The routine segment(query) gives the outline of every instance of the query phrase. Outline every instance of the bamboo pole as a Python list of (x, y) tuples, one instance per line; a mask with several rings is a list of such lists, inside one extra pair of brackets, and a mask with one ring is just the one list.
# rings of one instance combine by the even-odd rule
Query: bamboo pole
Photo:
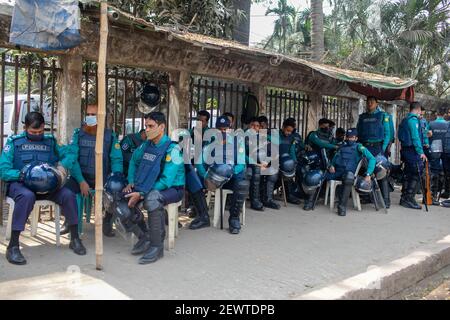
[(106, 62), (107, 46), (108, 30), (107, 5), (106, 1), (102, 1), (100, 9), (100, 39), (98, 65), (97, 76), (98, 74), (98, 112), (97, 119), (98, 123), (96, 136), (95, 155), (96, 170), (95, 189), (95, 239), (96, 261), (96, 270), (103, 270), (102, 262), (103, 254), (102, 215), (103, 178), (103, 150), (106, 108)]

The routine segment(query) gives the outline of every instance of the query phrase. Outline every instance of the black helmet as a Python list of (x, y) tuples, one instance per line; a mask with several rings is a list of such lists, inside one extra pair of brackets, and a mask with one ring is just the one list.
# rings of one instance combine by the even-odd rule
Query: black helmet
[(113, 196), (117, 195), (117, 194), (122, 192), (122, 190), (126, 187), (127, 183), (127, 181), (122, 173), (112, 173), (107, 177), (106, 182), (104, 188), (105, 192)]
[(280, 171), (283, 175), (284, 177), (289, 178), (293, 178), (295, 175), (296, 168), (296, 164), (294, 160), (291, 158), (289, 154), (285, 153), (280, 156)]
[(356, 191), (363, 194), (367, 194), (371, 192), (372, 189), (371, 182), (367, 182), (363, 177), (359, 176), (358, 176), (355, 183), (355, 187)]
[(149, 113), (158, 105), (159, 105), (161, 98), (159, 87), (157, 85), (150, 83), (145, 83), (141, 91), (140, 95), (140, 99), (138, 107), (141, 112), (145, 114)]
[(314, 194), (317, 189), (318, 188), (319, 188), (323, 180), (324, 176), (323, 172), (320, 170), (311, 170), (307, 172), (306, 173), (302, 180), (302, 187), (305, 193), (308, 194)]
[(61, 185), (62, 181), (61, 182), (60, 175), (57, 169), (51, 165), (47, 163), (39, 162), (33, 162), (23, 167), (22, 172), (24, 179), (24, 185), (29, 189), (37, 194), (47, 194), (55, 192)]
[(219, 189), (230, 180), (233, 174), (233, 166), (229, 164), (214, 164), (208, 168), (207, 172), (204, 179), (206, 186), (208, 190), (213, 192), (217, 189)]
[(304, 154), (301, 158), (302, 167), (304, 167), (308, 166), (311, 168), (319, 168), (321, 163), (320, 157), (319, 154), (313, 151), (309, 151), (305, 153)]

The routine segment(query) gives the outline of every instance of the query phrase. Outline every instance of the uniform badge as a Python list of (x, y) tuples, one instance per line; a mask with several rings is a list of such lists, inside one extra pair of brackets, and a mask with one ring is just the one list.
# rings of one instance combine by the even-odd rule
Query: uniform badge
[(8, 143), (6, 146), (5, 144), (4, 151), (6, 153), (8, 153), (11, 147)]
[(124, 143), (122, 146), (123, 151), (124, 150), (127, 150), (128, 148), (129, 147), (127, 143)]
[(120, 144), (118, 143), (116, 143), (115, 146), (116, 149), (120, 149)]
[(166, 160), (165, 158), (166, 162), (170, 162), (171, 161), (171, 157), (168, 153), (166, 156)]
[(385, 122), (389, 122), (389, 118), (387, 117), (385, 117)]

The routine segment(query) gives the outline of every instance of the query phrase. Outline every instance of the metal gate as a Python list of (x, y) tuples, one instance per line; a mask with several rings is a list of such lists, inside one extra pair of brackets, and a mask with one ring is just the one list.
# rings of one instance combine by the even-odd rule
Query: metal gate
[(211, 114), (209, 125), (210, 128), (214, 127), (216, 118), (226, 112), (232, 113), (235, 117), (235, 129), (242, 127), (240, 116), (244, 101), (245, 95), (250, 91), (248, 87), (242, 84), (228, 81), (202, 77), (198, 76), (192, 76), (190, 84), (190, 93), (189, 124), (189, 128), (192, 128), (195, 124), (194, 122), (197, 116), (197, 112), (201, 110), (206, 110)]
[[(154, 110), (164, 112), (168, 120), (169, 112), (169, 77), (167, 73), (162, 72), (108, 65), (106, 71), (107, 91), (108, 93), (106, 111), (106, 126), (113, 129), (120, 138), (127, 134), (137, 132), (144, 127), (144, 114), (139, 108), (140, 93), (144, 82), (156, 84), (159, 87), (161, 95), (161, 102)], [(83, 89), (81, 119), (84, 119), (86, 108), (90, 100), (96, 100), (97, 96), (98, 81), (97, 76), (97, 65), (95, 62), (85, 61), (83, 69), (82, 91)]]
[(322, 117), (326, 118), (333, 121), (336, 125), (336, 128), (342, 128), (346, 130), (353, 126), (355, 120), (352, 113), (352, 105), (351, 100), (347, 99), (327, 96), (322, 96)]
[(266, 115), (269, 120), (269, 128), (281, 128), (284, 120), (291, 117), (296, 119), (298, 132), (305, 137), (307, 133), (308, 121), (308, 113), (311, 101), (308, 95), (303, 92), (278, 89), (266, 89)]

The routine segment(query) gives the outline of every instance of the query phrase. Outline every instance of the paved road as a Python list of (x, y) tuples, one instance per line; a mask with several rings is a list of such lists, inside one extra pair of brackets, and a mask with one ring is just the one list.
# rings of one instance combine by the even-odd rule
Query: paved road
[[(279, 211), (267, 210), (263, 213), (247, 210), (247, 224), (239, 235), (230, 235), (224, 230), (209, 228), (196, 231), (182, 229), (174, 251), (166, 252), (163, 259), (152, 265), (138, 266), (136, 257), (129, 255), (130, 245), (120, 237), (104, 239), (104, 271), (96, 271), (93, 238), (93, 225), (87, 226), (84, 240), (89, 252), (87, 256), (81, 257), (74, 255), (68, 248), (66, 239), (61, 248), (54, 247), (54, 236), (52, 227), (41, 223), (38, 238), (22, 237), (23, 251), (29, 262), (27, 266), (14, 266), (7, 263), (4, 256), (5, 246), (0, 243), (0, 284), (7, 282), (7, 289), (13, 284), (12, 280), (21, 280), (20, 286), (26, 285), (26, 279), (35, 280), (57, 278), (70, 267), (71, 273), (78, 268), (88, 278), (97, 280), (96, 288), (104, 288), (90, 293), (92, 297), (105, 298), (113, 296), (117, 293), (133, 299), (287, 299), (364, 272), (371, 266), (383, 264), (406, 255), (419, 248), (423, 248), (450, 234), (450, 209), (433, 207), (431, 212), (410, 210), (394, 205), (388, 214), (376, 212), (370, 205), (364, 205), (362, 212), (349, 210), (347, 217), (339, 217), (320, 204), (314, 212), (306, 212), (292, 205)], [(55, 296), (68, 298), (79, 297), (69, 283), (66, 293), (55, 292)], [(393, 194), (393, 203), (398, 203), (399, 193)], [(0, 299), (4, 297), (8, 293), (1, 289)], [(4, 227), (0, 232), (3, 241)], [(103, 293), (112, 291), (111, 296)]]

